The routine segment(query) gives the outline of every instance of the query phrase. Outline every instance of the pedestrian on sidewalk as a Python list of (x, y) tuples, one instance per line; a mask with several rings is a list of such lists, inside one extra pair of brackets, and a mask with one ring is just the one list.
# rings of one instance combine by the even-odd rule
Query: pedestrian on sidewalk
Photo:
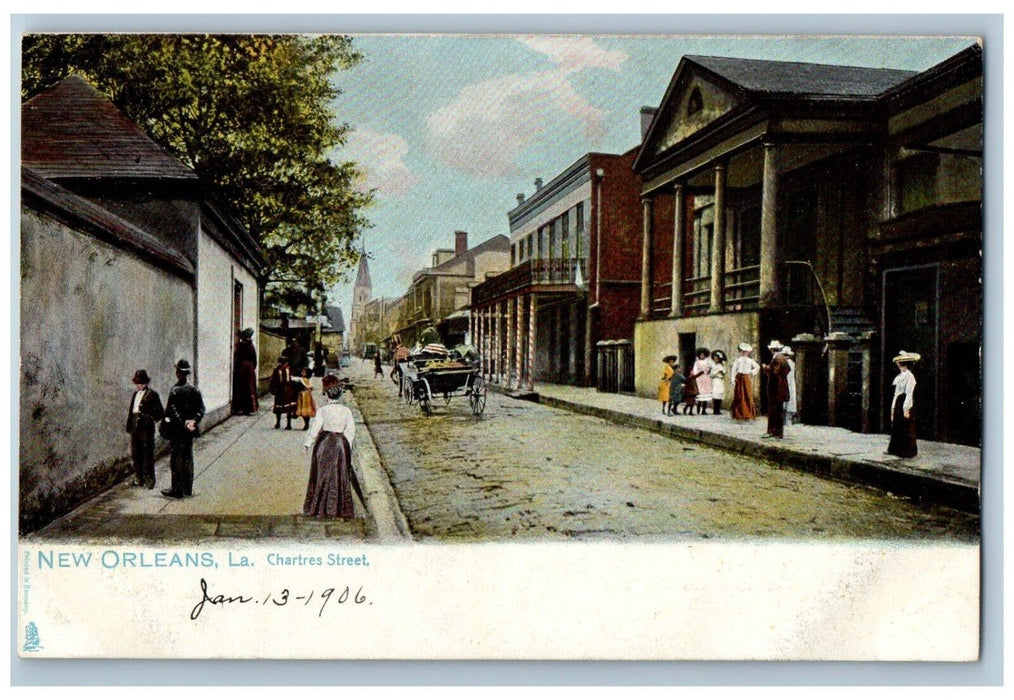
[(374, 376), (375, 378), (383, 376), (383, 372), (380, 354), (380, 350), (378, 347), (374, 355)]
[(248, 328), (239, 332), (239, 336), (234, 351), (234, 366), (231, 410), (234, 415), (249, 415), (257, 412), (259, 408), (257, 396), (257, 354), (252, 341), (254, 332), (252, 328)]
[(797, 423), (797, 392), (796, 385), (794, 353), (790, 346), (783, 346), (782, 353), (785, 357), (790, 369), (786, 377), (789, 397), (785, 405), (785, 426)]
[(170, 488), (161, 491), (162, 495), (171, 498), (180, 498), (193, 496), (194, 463), (193, 454), (193, 441), (199, 434), (199, 424), (205, 413), (205, 406), (201, 392), (187, 381), (192, 368), (187, 360), (181, 359), (175, 365), (177, 382), (170, 391), (167, 401), (163, 423), (166, 433), (162, 435), (170, 441), (170, 459), (171, 481)]
[(721, 415), (721, 410), (724, 397), (726, 370), (725, 363), (727, 358), (722, 350), (714, 350), (711, 357), (712, 363), (712, 368), (710, 374), (712, 382), (712, 397), (713, 411), (714, 415)]
[(354, 518), (354, 506), (352, 492), (354, 476), (352, 469), (352, 450), (356, 429), (354, 417), (350, 409), (341, 402), (342, 388), (337, 376), (329, 374), (322, 379), (324, 393), (328, 402), (322, 406), (312, 420), (303, 451), (311, 452), (310, 474), (303, 509), (304, 515), (320, 517), (338, 517), (349, 519)]
[(673, 366), (676, 361), (676, 356), (671, 354), (663, 357), (663, 370), (658, 389), (658, 398), (662, 406), (662, 413), (668, 416), (670, 404), (670, 387), (671, 381), (675, 373)]
[(786, 378), (790, 369), (786, 358), (782, 353), (783, 345), (777, 340), (772, 340), (768, 347), (772, 354), (771, 362), (762, 366), (767, 378), (768, 416), (767, 432), (761, 438), (776, 438), (780, 439), (784, 437), (785, 405), (789, 398), (788, 382)]
[(752, 377), (757, 376), (760, 371), (760, 366), (750, 356), (753, 349), (751, 344), (741, 342), (738, 347), (740, 355), (732, 364), (732, 371), (734, 390), (731, 413), (734, 420), (753, 420), (757, 415), (752, 386)]
[(707, 405), (713, 400), (713, 384), (711, 374), (713, 363), (710, 358), (710, 352), (708, 348), (702, 347), (697, 349), (697, 359), (690, 374), (696, 381), (697, 387), (696, 406), (698, 415), (707, 415)]
[(162, 421), (164, 414), (163, 407), (158, 393), (150, 389), (150, 379), (145, 369), (139, 369), (134, 373), (132, 381), (136, 389), (131, 401), (126, 428), (131, 437), (131, 455), (134, 472), (133, 485), (153, 489), (156, 483), (154, 465), (154, 442), (156, 426)]
[(673, 416), (677, 415), (677, 408), (683, 401), (683, 389), (686, 382), (686, 377), (679, 369), (677, 363), (679, 359), (673, 356), (673, 375), (670, 380), (669, 391), (669, 414)]
[(922, 358), (918, 353), (901, 351), (893, 360), (898, 369), (898, 374), (893, 381), (894, 391), (891, 415), (891, 433), (887, 453), (898, 457), (909, 458), (917, 456), (916, 428), (917, 428), (914, 409), (914, 392), (916, 385), (916, 380), (910, 369), (911, 365)]
[(683, 410), (683, 415), (693, 414), (698, 393), (697, 383), (693, 373), (693, 366), (688, 365), (685, 374), (686, 378), (684, 382), (682, 393), (684, 403)]
[(303, 368), (299, 382), (302, 388), (298, 395), (297, 399), (296, 416), (303, 418), (304, 425), (303, 430), (307, 430), (309, 425), (310, 419), (316, 415), (316, 408), (313, 396), (313, 392), (312, 383), (310, 377), (311, 373), (309, 369)]
[(269, 384), (269, 389), (274, 398), (273, 412), (276, 418), (274, 428), (279, 429), (282, 415), (286, 416), (287, 421), (286, 430), (291, 430), (292, 417), (296, 410), (297, 390), (293, 382), (294, 378), (289, 363), (289, 356), (284, 352), (278, 359), (278, 363), (272, 373)]

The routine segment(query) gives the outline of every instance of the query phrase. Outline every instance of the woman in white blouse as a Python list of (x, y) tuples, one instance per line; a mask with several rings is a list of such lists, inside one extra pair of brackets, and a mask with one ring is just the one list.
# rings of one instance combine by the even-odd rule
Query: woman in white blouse
[(891, 434), (887, 453), (901, 457), (915, 457), (917, 453), (916, 432), (916, 423), (914, 409), (914, 392), (916, 385), (916, 380), (910, 369), (911, 364), (921, 359), (920, 354), (902, 351), (893, 360), (899, 371), (893, 382), (894, 390), (891, 413)]
[(355, 421), (351, 410), (341, 402), (342, 388), (337, 376), (327, 374), (323, 379), (323, 390), (329, 402), (318, 409), (310, 424), (303, 450), (311, 452), (311, 467), (303, 511), (305, 515), (349, 519), (355, 517), (351, 482), (355, 477), (352, 471), (352, 447), (355, 437)]

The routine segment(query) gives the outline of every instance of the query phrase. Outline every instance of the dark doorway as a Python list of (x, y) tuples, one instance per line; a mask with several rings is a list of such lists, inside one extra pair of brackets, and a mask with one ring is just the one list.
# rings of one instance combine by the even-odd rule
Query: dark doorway
[(889, 430), (890, 403), (893, 397), (893, 380), (898, 370), (891, 360), (901, 350), (919, 353), (922, 360), (911, 368), (917, 380), (915, 403), (918, 437), (925, 439), (936, 439), (937, 413), (938, 272), (938, 266), (932, 266), (884, 271), (884, 340), (882, 430)]
[(692, 367), (696, 358), (696, 333), (678, 333), (678, 344), (680, 360), (680, 369), (685, 373), (688, 368)]

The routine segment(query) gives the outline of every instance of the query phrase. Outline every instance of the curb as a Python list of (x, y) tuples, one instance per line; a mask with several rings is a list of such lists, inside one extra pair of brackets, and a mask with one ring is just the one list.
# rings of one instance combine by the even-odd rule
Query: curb
[[(892, 469), (878, 463), (862, 460), (851, 460), (840, 457), (799, 452), (790, 448), (756, 442), (732, 436), (693, 429), (644, 417), (533, 393), (515, 397), (560, 409), (600, 418), (616, 424), (643, 429), (672, 438), (688, 440), (735, 453), (772, 461), (826, 479), (871, 487), (921, 502), (949, 507), (971, 514), (979, 514), (979, 491), (974, 485), (919, 473)], [(506, 395), (511, 395), (497, 386), (497, 391)]]
[(354, 398), (354, 392), (349, 392), (353, 400), (346, 403), (352, 411), (357, 425), (356, 443), (353, 452), (353, 467), (362, 486), (367, 503), (364, 504), (375, 523), (378, 536), (382, 542), (400, 542), (413, 540), (406, 516), (401, 509), (382, 462), (369, 428)]

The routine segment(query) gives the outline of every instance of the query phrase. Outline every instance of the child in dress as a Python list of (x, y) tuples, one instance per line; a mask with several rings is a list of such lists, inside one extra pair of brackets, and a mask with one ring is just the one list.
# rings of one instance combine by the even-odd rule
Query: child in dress
[(309, 369), (302, 369), (301, 376), (299, 383), (303, 386), (298, 395), (297, 402), (296, 415), (303, 418), (304, 424), (303, 431), (309, 428), (310, 419), (316, 415), (316, 408), (313, 395)]
[(682, 396), (684, 404), (683, 411), (684, 415), (693, 413), (698, 394), (698, 389), (696, 379), (693, 374), (693, 366), (687, 366), (685, 374), (686, 379), (683, 384)]
[(673, 374), (670, 380), (669, 391), (669, 414), (673, 416), (677, 415), (677, 408), (683, 401), (683, 388), (686, 381), (685, 375), (679, 371), (674, 360), (673, 367)]

